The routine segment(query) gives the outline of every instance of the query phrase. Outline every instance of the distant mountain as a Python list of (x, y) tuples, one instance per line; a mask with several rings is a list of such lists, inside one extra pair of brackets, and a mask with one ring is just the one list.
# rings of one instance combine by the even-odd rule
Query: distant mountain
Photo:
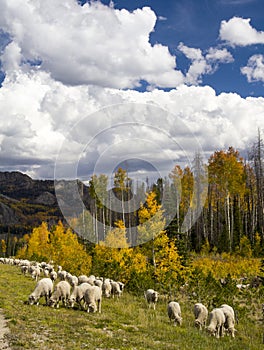
[[(0, 172), (0, 234), (8, 231), (11, 233), (19, 235), (29, 231), (31, 228), (35, 227), (45, 221), (52, 225), (56, 223), (60, 220), (65, 221), (59, 207), (55, 193), (54, 180), (36, 180), (31, 178), (27, 175), (16, 171), (14, 172)], [(90, 203), (88, 188), (80, 182), (78, 182), (80, 189), (82, 184), (83, 197), (86, 205), (89, 207)], [(63, 181), (64, 185), (69, 185), (73, 181)], [(68, 211), (73, 210), (73, 207), (69, 206)]]

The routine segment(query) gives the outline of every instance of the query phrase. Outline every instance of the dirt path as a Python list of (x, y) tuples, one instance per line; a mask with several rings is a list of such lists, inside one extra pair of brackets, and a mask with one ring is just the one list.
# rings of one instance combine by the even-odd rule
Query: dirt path
[(0, 350), (11, 350), (11, 349), (5, 338), (5, 334), (8, 334), (9, 332), (9, 327), (8, 329), (7, 324), (2, 311), (0, 308)]

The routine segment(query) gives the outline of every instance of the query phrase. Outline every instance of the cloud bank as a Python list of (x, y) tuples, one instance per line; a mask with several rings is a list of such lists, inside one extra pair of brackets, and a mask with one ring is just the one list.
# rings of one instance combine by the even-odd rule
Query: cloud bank
[[(263, 32), (258, 32), (250, 25), (250, 21), (235, 17), (228, 21), (222, 21), (219, 34), (220, 38), (225, 44), (204, 50), (190, 47), (180, 41), (177, 47), (190, 63), (186, 72), (180, 71), (176, 64), (176, 58), (167, 47), (159, 43), (151, 44), (150, 37), (158, 18), (152, 9), (147, 7), (130, 12), (124, 9), (118, 10), (111, 6), (106, 6), (98, 2), (87, 2), (83, 7), (73, 0), (10, 0), (3, 0), (0, 4), (0, 27), (7, 37), (1, 52), (1, 63), (5, 76), (0, 92), (1, 115), (0, 120), (0, 170), (21, 170), (36, 178), (53, 178), (58, 155), (63, 144), (62, 158), (70, 167), (72, 162), (78, 162), (79, 175), (89, 177), (95, 168), (100, 172), (112, 171), (117, 164), (130, 159), (133, 164), (147, 162), (162, 171), (170, 171), (173, 163), (191, 164), (190, 158), (196, 151), (199, 144), (207, 157), (217, 149), (233, 146), (245, 150), (256, 137), (258, 127), (263, 128), (264, 98), (243, 97), (233, 93), (222, 93), (218, 95), (210, 86), (199, 86), (206, 74), (213, 74), (221, 64), (231, 64), (235, 59), (227, 47), (263, 43)], [(246, 66), (240, 69), (250, 82), (263, 80), (263, 55), (253, 55)], [(144, 81), (148, 87), (145, 92), (135, 90)], [(244, 34), (242, 39), (239, 33), (241, 27)], [(192, 137), (197, 143), (191, 142)]]

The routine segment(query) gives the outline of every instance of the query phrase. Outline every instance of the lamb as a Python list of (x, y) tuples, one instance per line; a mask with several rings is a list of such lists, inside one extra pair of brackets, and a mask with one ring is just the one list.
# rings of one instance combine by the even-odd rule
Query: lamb
[(226, 319), (222, 308), (216, 308), (212, 310), (209, 315), (209, 327), (208, 325), (207, 330), (212, 336), (216, 336), (216, 338), (220, 338), (219, 337), (224, 335), (224, 327)]
[(82, 307), (81, 302), (83, 300), (85, 291), (92, 286), (90, 284), (85, 282), (86, 283), (79, 284), (81, 285), (74, 286), (73, 290), (70, 296), (69, 301), (70, 307), (72, 307), (73, 308), (75, 303), (78, 303), (80, 307)]
[(145, 299), (146, 299), (148, 304), (149, 304), (149, 308), (150, 308), (152, 304), (153, 305), (153, 309), (155, 310), (157, 301), (158, 301), (158, 296), (159, 296), (158, 292), (152, 289), (148, 289), (145, 293), (144, 291)]
[(46, 305), (48, 305), (49, 297), (50, 299), (53, 289), (53, 283), (51, 279), (49, 278), (42, 278), (42, 279), (38, 281), (34, 290), (30, 295), (28, 299), (29, 304), (32, 305), (34, 304), (39, 305), (39, 299), (43, 296), (45, 296), (46, 301)]
[(202, 327), (206, 325), (206, 323), (208, 316), (208, 311), (206, 307), (201, 303), (196, 303), (194, 306), (194, 310), (195, 322), (195, 326), (202, 330)]
[(60, 281), (56, 286), (53, 293), (50, 298), (49, 302), (49, 306), (59, 308), (59, 301), (63, 301), (62, 302), (65, 307), (69, 304), (68, 303), (70, 295), (70, 291), (71, 287), (69, 283), (66, 281)]
[(230, 306), (226, 304), (222, 304), (220, 307), (223, 311), (226, 319), (225, 322), (225, 328), (229, 334), (230, 334), (234, 339), (236, 330), (235, 327), (235, 314), (234, 309)]
[(170, 320), (170, 321), (174, 321), (174, 325), (178, 324), (180, 325), (182, 324), (181, 309), (179, 303), (174, 301), (170, 301), (168, 304), (167, 309), (168, 316)]
[(99, 313), (101, 313), (102, 292), (101, 288), (97, 286), (92, 286), (86, 290), (84, 294), (84, 299), (85, 303), (87, 306), (87, 312), (95, 312), (98, 310)]

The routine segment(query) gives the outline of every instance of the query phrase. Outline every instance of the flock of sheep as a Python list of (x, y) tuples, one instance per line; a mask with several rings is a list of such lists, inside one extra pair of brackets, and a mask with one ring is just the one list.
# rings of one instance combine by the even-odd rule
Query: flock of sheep
[[(40, 298), (44, 297), (46, 301), (47, 306), (59, 308), (60, 302), (63, 306), (72, 308), (76, 305), (82, 310), (89, 312), (101, 312), (102, 297), (120, 297), (124, 289), (124, 283), (106, 278), (97, 278), (93, 275), (89, 276), (84, 275), (74, 276), (60, 267), (59, 265), (56, 272), (54, 266), (45, 262), (40, 263), (32, 262), (27, 260), (8, 258), (0, 258), (0, 262), (20, 266), (21, 270), (23, 274), (30, 274), (37, 282), (34, 289), (28, 298), (29, 305), (39, 304)], [(233, 308), (225, 303), (218, 308), (215, 308), (209, 313), (206, 307), (201, 303), (196, 303), (193, 310), (194, 316), (194, 325), (200, 329), (206, 329), (208, 333), (217, 338), (219, 338), (227, 334), (234, 338), (236, 330), (235, 327), (235, 313)], [(170, 321), (174, 321), (174, 325), (181, 325), (182, 321), (181, 308), (179, 303), (175, 301), (170, 301), (167, 306), (167, 313)], [(149, 289), (144, 292), (144, 296), (149, 306), (155, 310), (159, 297), (159, 293), (153, 289)], [(208, 327), (206, 325), (208, 320)]]
[[(234, 339), (236, 330), (235, 327), (235, 314), (234, 309), (230, 306), (226, 304), (222, 304), (219, 308), (214, 308), (209, 314), (209, 323), (207, 327), (206, 325), (208, 318), (208, 310), (204, 304), (200, 303), (195, 303), (193, 311), (195, 319), (194, 323), (201, 331), (204, 327), (208, 333), (217, 338), (219, 338), (225, 335), (225, 333), (230, 334)], [(181, 308), (179, 303), (175, 301), (170, 301), (167, 307), (167, 311), (169, 319), (174, 322), (174, 326), (175, 324), (181, 325), (182, 323)], [(152, 289), (148, 289), (145, 293), (145, 296), (150, 308), (152, 304), (154, 309), (155, 310), (159, 295), (158, 292)]]

